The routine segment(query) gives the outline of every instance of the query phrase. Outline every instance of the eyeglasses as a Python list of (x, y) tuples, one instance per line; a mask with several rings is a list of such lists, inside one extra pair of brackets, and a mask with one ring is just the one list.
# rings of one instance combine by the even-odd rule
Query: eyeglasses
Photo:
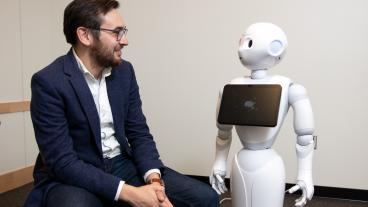
[(102, 31), (106, 31), (111, 32), (115, 34), (117, 38), (117, 41), (120, 41), (123, 37), (125, 38), (127, 34), (128, 30), (126, 27), (126, 26), (122, 27), (119, 27), (115, 29), (98, 28), (90, 28), (92, 29)]

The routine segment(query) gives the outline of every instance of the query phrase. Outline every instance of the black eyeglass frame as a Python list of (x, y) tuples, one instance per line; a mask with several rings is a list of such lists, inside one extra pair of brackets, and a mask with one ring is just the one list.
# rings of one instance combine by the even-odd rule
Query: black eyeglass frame
[(116, 34), (117, 39), (115, 40), (119, 41), (124, 37), (126, 37), (128, 30), (126, 27), (126, 26), (122, 27), (118, 27), (114, 29), (100, 28), (89, 28), (91, 29), (101, 31), (108, 31), (113, 33)]

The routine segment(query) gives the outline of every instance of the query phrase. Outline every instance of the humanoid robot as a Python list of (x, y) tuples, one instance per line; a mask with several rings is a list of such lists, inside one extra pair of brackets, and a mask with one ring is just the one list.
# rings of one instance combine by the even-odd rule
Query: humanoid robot
[[(312, 176), (312, 163), (314, 148), (314, 141), (313, 137), (314, 125), (312, 108), (304, 87), (294, 83), (287, 77), (276, 75), (267, 75), (267, 70), (276, 65), (283, 59), (288, 44), (285, 33), (276, 25), (269, 23), (255, 23), (250, 26), (240, 40), (238, 52), (241, 63), (251, 71), (251, 75), (234, 79), (220, 91), (217, 107), (217, 122), (218, 134), (216, 138), (216, 151), (215, 160), (210, 178), (210, 182), (213, 188), (220, 194), (227, 191), (224, 181), (226, 174), (226, 166), (228, 154), (232, 138), (232, 129), (234, 125), (243, 147), (234, 157), (230, 176), (232, 205), (236, 207), (282, 207), (285, 193), (285, 173), (283, 161), (276, 151), (271, 148), (279, 132), (290, 106), (294, 109), (294, 130), (297, 136), (296, 150), (298, 165), (298, 173), (295, 185), (286, 191), (290, 193), (301, 190), (302, 194), (295, 202), (295, 206), (302, 207), (312, 198), (314, 191)], [(237, 101), (244, 101), (239, 106), (230, 108)], [(254, 94), (253, 98), (246, 97), (242, 98), (246, 94)], [(224, 100), (226, 92), (228, 99), (234, 98), (234, 100)], [(269, 119), (263, 123), (262, 119)]]

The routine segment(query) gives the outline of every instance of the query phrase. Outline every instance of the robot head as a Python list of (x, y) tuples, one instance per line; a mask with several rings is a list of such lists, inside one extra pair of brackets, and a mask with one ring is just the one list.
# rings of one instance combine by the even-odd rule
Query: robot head
[(239, 45), (238, 53), (241, 63), (246, 67), (251, 70), (255, 70), (266, 69), (270, 68), (278, 64), (281, 60), (285, 54), (287, 46), (287, 39), (285, 33), (277, 26), (273, 24), (269, 23), (255, 23), (248, 27), (244, 35), (241, 37)]

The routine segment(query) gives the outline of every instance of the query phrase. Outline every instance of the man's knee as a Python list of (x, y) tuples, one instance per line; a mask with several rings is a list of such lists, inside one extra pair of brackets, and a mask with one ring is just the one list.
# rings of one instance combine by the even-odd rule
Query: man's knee
[(219, 206), (219, 196), (216, 192), (216, 191), (209, 187), (205, 189), (202, 195), (203, 197), (201, 198), (202, 204), (201, 206), (214, 207), (215, 207)]
[(194, 193), (195, 197), (195, 205), (193, 206), (204, 207), (218, 207), (219, 205), (219, 195), (208, 185), (204, 184), (200, 183), (202, 184), (198, 184), (197, 187), (192, 193)]
[(46, 206), (51, 207), (103, 207), (103, 205), (100, 199), (95, 195), (88, 191), (84, 189), (72, 186), (66, 185), (58, 185), (53, 188), (50, 191), (47, 195), (46, 204)]

